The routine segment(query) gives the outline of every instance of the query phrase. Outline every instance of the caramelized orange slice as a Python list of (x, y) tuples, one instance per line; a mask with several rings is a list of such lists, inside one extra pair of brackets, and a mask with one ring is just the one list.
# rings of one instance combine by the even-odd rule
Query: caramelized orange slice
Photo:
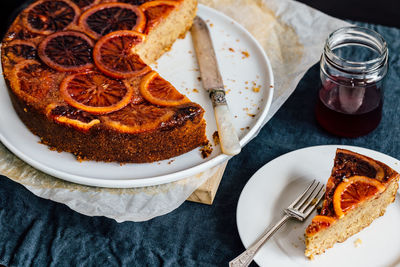
[(145, 39), (145, 35), (134, 31), (123, 30), (110, 33), (103, 37), (96, 43), (93, 54), (95, 65), (105, 74), (115, 78), (120, 78), (122, 79), (131, 77), (145, 73), (151, 69), (140, 59), (138, 55), (133, 52), (133, 48), (139, 43), (140, 43)]
[(382, 183), (375, 179), (362, 176), (355, 176), (345, 179), (339, 184), (335, 190), (333, 197), (333, 206), (337, 217), (341, 218), (349, 211), (360, 203), (371, 198), (385, 190), (385, 187)]
[(60, 86), (60, 92), (65, 101), (72, 106), (78, 109), (94, 114), (104, 114), (116, 111), (126, 106), (131, 101), (133, 90), (121, 81), (110, 78), (100, 73), (93, 71), (88, 71), (88, 72), (73, 74), (66, 77), (62, 82)]
[(147, 2), (141, 5), (140, 8), (142, 9), (146, 16), (147, 21), (146, 28), (144, 32), (147, 34), (148, 33), (161, 22), (164, 18), (168, 16), (171, 11), (175, 9), (174, 8), (180, 4), (180, 2), (174, 1), (162, 0), (158, 0), (160, 1), (153, 1)]
[(70, 106), (63, 105), (49, 104), (46, 109), (47, 116), (51, 118), (55, 121), (60, 124), (66, 125), (81, 131), (86, 132), (90, 130), (93, 126), (100, 123), (100, 120), (91, 114), (82, 110), (78, 110)]
[(24, 25), (31, 31), (35, 33), (47, 35), (55, 32), (63, 30), (76, 21), (80, 14), (80, 10), (78, 6), (69, 0), (41, 0), (32, 4), (25, 10), (24, 21)]
[(336, 219), (332, 217), (320, 215), (316, 215), (312, 220), (311, 224), (307, 227), (306, 232), (308, 235), (312, 235), (323, 229), (330, 227), (334, 222), (335, 224)]
[(185, 96), (179, 93), (169, 82), (164, 79), (160, 77), (158, 73), (154, 71), (152, 71), (145, 76), (142, 81), (140, 85), (140, 92), (143, 97), (148, 101), (156, 105), (167, 106), (173, 106), (180, 105), (191, 101)]
[(20, 62), (27, 59), (35, 59), (37, 55), (35, 43), (34, 45), (32, 42), (21, 40), (14, 40), (9, 43), (5, 46), (4, 51), (6, 58), (10, 60), (11, 62), (16, 63)]
[(44, 99), (51, 88), (55, 87), (55, 75), (54, 71), (46, 67), (46, 66), (35, 60), (26, 60), (17, 64), (12, 71), (10, 77), (11, 88), (13, 88), (15, 92), (26, 100), (32, 102), (39, 102)]
[(124, 3), (104, 3), (92, 7), (84, 12), (79, 19), (79, 24), (84, 31), (91, 37), (94, 39), (98, 39), (102, 36), (114, 31), (123, 30), (134, 30), (138, 32), (142, 32), (146, 24), (145, 14), (138, 7)]
[(38, 54), (44, 63), (54, 69), (61, 71), (72, 71), (76, 72), (85, 70), (93, 67), (92, 60), (92, 50), (94, 43), (89, 37), (82, 33), (74, 31), (61, 31), (47, 36), (40, 44), (38, 50)]
[(357, 166), (364, 166), (365, 169), (365, 163), (363, 165), (363, 161), (365, 162), (369, 165), (373, 167), (376, 171), (375, 179), (376, 179), (379, 181), (383, 181), (384, 179), (385, 173), (382, 167), (375, 161), (363, 155), (350, 151), (345, 151), (344, 153), (348, 155), (351, 155), (355, 157), (356, 162), (358, 162), (359, 163), (354, 165)]
[(166, 122), (171, 119), (175, 112), (171, 108), (159, 107), (145, 103), (143, 104), (133, 105), (129, 105), (122, 109), (116, 112), (103, 116), (104, 124), (122, 133), (128, 133), (132, 134), (151, 131), (156, 129)]

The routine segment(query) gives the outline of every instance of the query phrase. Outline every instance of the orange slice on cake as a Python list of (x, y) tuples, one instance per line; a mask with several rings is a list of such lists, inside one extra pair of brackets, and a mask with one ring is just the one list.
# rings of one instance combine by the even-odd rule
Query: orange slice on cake
[(147, 66), (133, 50), (136, 45), (144, 41), (146, 35), (133, 31), (124, 30), (113, 32), (102, 37), (95, 45), (93, 55), (94, 61), (96, 65), (100, 70), (100, 71), (109, 76), (122, 79), (131, 77), (145, 73), (150, 71), (150, 67)]
[(40, 44), (38, 50), (38, 54), (44, 63), (55, 70), (67, 72), (68, 71), (72, 71), (76, 72), (85, 70), (93, 67), (92, 58), (92, 49), (94, 45), (93, 41), (89, 37), (82, 33), (74, 31), (61, 31), (47, 36)]
[(311, 235), (323, 229), (327, 228), (332, 225), (336, 221), (335, 218), (328, 216), (318, 215), (313, 218), (311, 224), (309, 225), (311, 226), (306, 229), (306, 233), (309, 235)]
[(150, 1), (143, 4), (139, 7), (142, 9), (146, 16), (147, 21), (146, 26), (145, 33), (148, 33), (155, 27), (163, 20), (163, 18), (167, 17), (170, 13), (172, 11), (181, 3), (177, 1), (160, 0), (158, 1)]
[(112, 113), (102, 117), (104, 124), (122, 133), (128, 133), (132, 134), (137, 133), (146, 132), (157, 129), (164, 123), (172, 118), (175, 113), (173, 109), (166, 107), (159, 107), (146, 103), (135, 105), (129, 105), (119, 111)]
[(51, 34), (55, 32), (64, 30), (70, 25), (76, 22), (80, 14), (80, 10), (78, 6), (72, 2), (68, 0), (40, 0), (30, 5), (25, 11), (24, 21), (24, 25), (32, 32), (45, 35)]
[(140, 85), (140, 92), (143, 97), (148, 101), (153, 104), (163, 106), (175, 106), (183, 104), (190, 102), (188, 98), (177, 91), (174, 86), (172, 86), (169, 82), (164, 79), (160, 77), (158, 73), (154, 71), (152, 71), (145, 76), (142, 81)]
[(72, 106), (78, 109), (94, 114), (105, 114), (116, 111), (124, 107), (130, 103), (133, 93), (133, 91), (131, 87), (125, 85), (124, 82), (106, 76), (101, 73), (93, 71), (88, 71), (88, 72), (73, 74), (66, 77), (62, 82), (60, 86), (60, 92), (65, 101)]
[(143, 11), (137, 7), (126, 3), (104, 3), (93, 6), (83, 13), (79, 19), (79, 24), (84, 31), (91, 37), (94, 39), (99, 39), (100, 37), (112, 32), (122, 30), (134, 30), (138, 32), (142, 32), (146, 25), (146, 20)]
[(369, 199), (373, 197), (377, 194), (381, 193), (385, 190), (385, 186), (377, 180), (363, 176), (353, 176), (345, 180), (337, 186), (333, 198), (333, 206), (336, 214), (339, 218), (343, 217), (346, 213), (355, 207), (360, 203)]
[(16, 64), (9, 78), (11, 86), (12, 86), (15, 92), (28, 101), (37, 102), (43, 101), (50, 89), (55, 87), (56, 80), (54, 71), (50, 69), (41, 63), (35, 60), (26, 60)]
[(5, 56), (11, 61), (14, 63), (16, 63), (29, 59), (36, 59), (37, 53), (35, 44), (31, 42), (23, 40), (14, 40), (7, 44), (4, 49)]
[(65, 105), (49, 104), (46, 109), (47, 116), (51, 118), (55, 121), (60, 124), (66, 125), (81, 131), (86, 132), (90, 130), (93, 126), (100, 123), (100, 120), (93, 115), (87, 112), (73, 108), (73, 107)]

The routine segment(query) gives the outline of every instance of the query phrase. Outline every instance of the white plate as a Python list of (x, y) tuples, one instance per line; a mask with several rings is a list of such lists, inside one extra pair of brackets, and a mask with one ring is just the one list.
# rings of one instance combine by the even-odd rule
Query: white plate
[[(105, 163), (88, 161), (79, 163), (71, 153), (60, 153), (50, 150), (45, 146), (38, 143), (39, 138), (28, 131), (15, 112), (11, 104), (3, 77), (0, 81), (0, 141), (15, 154), (30, 165), (46, 173), (65, 180), (77, 183), (96, 186), (121, 188), (146, 186), (166, 183), (194, 175), (219, 164), (230, 158), (222, 153), (219, 147), (214, 147), (214, 152), (206, 159), (202, 158), (198, 149), (172, 159), (148, 164), (126, 164), (121, 166), (116, 163)], [(209, 25), (223, 79), (228, 91), (227, 100), (234, 117), (234, 124), (239, 133), (240, 142), (242, 147), (252, 139), (261, 127), (271, 104), (273, 91), (273, 74), (268, 58), (259, 44), (245, 29), (228, 17), (210, 8), (200, 5), (198, 13)], [(187, 34), (185, 39), (178, 39), (171, 50), (158, 60), (157, 65), (153, 66), (161, 75), (173, 84), (193, 101), (198, 103), (206, 110), (205, 117), (207, 124), (207, 138), (212, 141), (212, 134), (217, 130), (212, 109), (208, 95), (203, 89), (198, 77), (200, 77), (192, 43), (191, 35)], [(253, 81), (261, 90), (257, 93), (252, 91)], [(242, 52), (248, 52), (250, 56), (246, 58)], [(248, 114), (257, 114), (253, 118)]]
[[(350, 146), (331, 146), (310, 147), (290, 152), (275, 159), (265, 165), (253, 175), (244, 188), (240, 196), (237, 209), (237, 224), (240, 237), (245, 247), (249, 247), (266, 229), (280, 219), (283, 214), (282, 210), (290, 204), (314, 178), (325, 184), (330, 175), (336, 148), (345, 148), (369, 156), (386, 164), (399, 172), (400, 168), (399, 161), (387, 155), (368, 149)], [(308, 260), (304, 255), (304, 232), (316, 211), (303, 223), (291, 220), (278, 231), (260, 250), (254, 260), (261, 266), (319, 266), (330, 267), (361, 266), (365, 267), (396, 266), (400, 263), (400, 197), (398, 193), (396, 201), (389, 206), (385, 215), (375, 220), (371, 225), (342, 243), (335, 244), (333, 248), (329, 249), (323, 254), (315, 257), (313, 261)], [(356, 246), (359, 238), (362, 243)]]

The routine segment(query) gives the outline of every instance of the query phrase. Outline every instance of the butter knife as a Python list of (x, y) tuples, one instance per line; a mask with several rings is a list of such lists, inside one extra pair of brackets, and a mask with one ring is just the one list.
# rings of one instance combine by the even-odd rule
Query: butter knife
[(238, 136), (232, 122), (232, 116), (229, 110), (225, 96), (225, 91), (222, 78), (220, 74), (216, 57), (209, 31), (206, 23), (200, 17), (196, 16), (191, 31), (193, 42), (200, 70), (202, 80), (203, 88), (208, 91), (212, 102), (220, 141), (221, 149), (223, 153), (232, 156), (238, 154), (241, 150)]

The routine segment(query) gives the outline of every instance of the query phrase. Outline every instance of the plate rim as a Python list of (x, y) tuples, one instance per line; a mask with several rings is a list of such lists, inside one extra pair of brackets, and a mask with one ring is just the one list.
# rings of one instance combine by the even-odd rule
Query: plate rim
[[(53, 167), (49, 167), (31, 158), (17, 148), (4, 137), (0, 130), (0, 141), (15, 155), (31, 166), (37, 169), (55, 177), (66, 181), (84, 185), (111, 188), (128, 188), (148, 186), (158, 185), (176, 181), (190, 177), (208, 169), (212, 168), (231, 158), (232, 157), (221, 153), (212, 159), (191, 167), (186, 168), (177, 172), (137, 179), (115, 179), (109, 180), (82, 176), (58, 170)], [(255, 38), (241, 25), (233, 19), (223, 13), (205, 5), (199, 4), (199, 11), (203, 10), (230, 22), (242, 32), (246, 34), (262, 55), (262, 62), (265, 66), (269, 81), (268, 98), (265, 102), (264, 107), (257, 120), (253, 126), (240, 141), (241, 147), (244, 147), (257, 133), (261, 129), (269, 111), (271, 106), (274, 92), (274, 79), (272, 66), (266, 52)], [(3, 75), (4, 84), (7, 86)]]
[[(327, 145), (317, 145), (309, 146), (290, 151), (279, 156), (269, 161), (259, 168), (248, 180), (240, 193), (236, 209), (236, 224), (240, 240), (243, 246), (247, 249), (251, 244), (246, 246), (245, 242), (243, 240), (243, 229), (241, 230), (238, 223), (239, 217), (239, 206), (241, 201), (242, 201), (245, 190), (251, 181), (262, 169), (276, 161), (281, 160), (286, 157), (292, 154), (300, 152), (300, 151), (318, 149), (324, 149), (324, 148), (328, 149), (341, 148), (350, 150), (353, 149), (359, 149), (378, 154), (394, 161), (400, 163), (400, 160), (393, 157), (382, 152), (372, 149), (364, 147), (358, 146), (348, 145), (332, 144)], [(262, 263), (258, 262), (258, 260), (255, 256), (254, 261), (260, 266), (262, 266)], [(299, 262), (297, 264), (292, 266), (302, 266)], [(397, 192), (398, 196), (400, 193), (400, 187)]]

